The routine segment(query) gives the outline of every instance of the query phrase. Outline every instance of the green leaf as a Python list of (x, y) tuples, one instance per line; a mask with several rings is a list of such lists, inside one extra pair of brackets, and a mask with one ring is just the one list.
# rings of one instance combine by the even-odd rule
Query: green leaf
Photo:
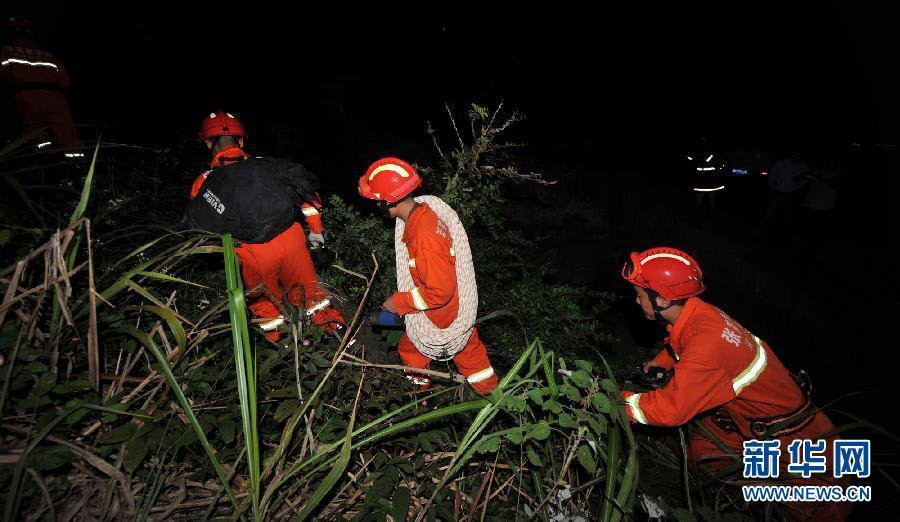
[(596, 463), (588, 445), (584, 444), (578, 447), (576, 451), (576, 456), (580, 465), (591, 475), (596, 474)]
[(591, 373), (593, 369), (593, 365), (591, 362), (583, 360), (576, 360), (575, 363), (578, 368), (588, 373)]
[(526, 436), (527, 439), (544, 440), (548, 438), (550, 434), (550, 426), (544, 421), (540, 422), (532, 425), (529, 430)]
[[(198, 432), (191, 429), (185, 429), (181, 434), (176, 440), (174, 444), (175, 448), (180, 448), (191, 444), (199, 440)], [(198, 427), (197, 429), (202, 430), (202, 427)]]
[(50, 372), (48, 372), (43, 374), (39, 377), (34, 389), (33, 388), (32, 395), (35, 396), (40, 397), (52, 391), (56, 384), (56, 375)]
[(543, 409), (549, 411), (553, 413), (558, 414), (562, 412), (562, 408), (555, 400), (551, 399), (544, 402), (542, 406)]
[(591, 384), (591, 378), (589, 374), (583, 370), (577, 370), (572, 373), (570, 377), (569, 377), (574, 384), (580, 388), (588, 388)]
[(123, 462), (125, 469), (130, 473), (135, 471), (144, 459), (149, 449), (149, 446), (145, 437), (136, 437), (127, 443), (125, 456)]
[(91, 388), (90, 381), (83, 379), (76, 379), (62, 384), (56, 385), (52, 391), (57, 394), (66, 394), (74, 392), (87, 390)]
[(607, 432), (607, 418), (601, 415), (593, 415), (586, 412), (578, 416), (580, 420), (587, 422), (598, 438), (600, 438)]
[(331, 368), (331, 362), (324, 358), (321, 353), (317, 352), (311, 352), (310, 357), (311, 361), (317, 366), (321, 368)]
[(520, 413), (526, 411), (527, 406), (525, 401), (519, 397), (513, 396), (508, 396), (505, 402), (506, 410), (512, 413)]
[(411, 494), (410, 490), (405, 487), (401, 487), (395, 492), (392, 507), (390, 512), (392, 519), (396, 522), (402, 522), (406, 520), (409, 509)]
[(418, 442), (421, 448), (428, 453), (434, 452), (434, 449), (430, 442), (428, 433), (423, 433), (418, 436)]
[(477, 452), (482, 454), (487, 453), (491, 453), (495, 452), (499, 450), (500, 444), (500, 436), (490, 436), (486, 439), (477, 447)]
[(230, 420), (226, 420), (220, 422), (218, 426), (218, 431), (220, 439), (225, 443), (229, 444), (234, 441), (235, 436), (236, 424)]
[(103, 434), (99, 439), (99, 443), (104, 445), (120, 443), (128, 440), (137, 432), (137, 426), (130, 422), (129, 423), (122, 425)]
[(36, 374), (42, 374), (48, 371), (48, 367), (42, 363), (35, 361), (25, 366), (24, 370), (29, 373)]
[(528, 395), (529, 399), (533, 402), (539, 405), (542, 405), (544, 401), (543, 399), (541, 390), (536, 388), (532, 388), (534, 389), (529, 390)]
[(559, 423), (560, 427), (567, 428), (574, 428), (578, 425), (576, 421), (567, 413), (563, 412), (563, 413), (559, 414)]
[(504, 433), (504, 437), (514, 444), (519, 445), (524, 441), (524, 428), (520, 428), (516, 429), (514, 428)]
[(118, 414), (111, 412), (114, 411), (122, 411), (124, 412), (127, 408), (127, 404), (117, 402), (113, 402), (105, 406), (107, 412), (100, 418), (106, 423), (110, 423), (115, 422), (118, 418)]
[(280, 403), (274, 414), (274, 417), (277, 422), (281, 422), (285, 419), (289, 417), (296, 409), (299, 403), (299, 401), (295, 399), (290, 399)]
[(532, 465), (539, 467), (543, 466), (542, 460), (536, 452), (533, 447), (529, 445), (527, 449), (527, 456)]
[(380, 499), (387, 496), (396, 487), (400, 473), (396, 467), (391, 466), (385, 469), (383, 473), (366, 492), (366, 498), (364, 504), (371, 505)]
[(73, 460), (71, 452), (67, 447), (54, 445), (45, 447), (35, 451), (32, 456), (34, 460), (33, 465), (37, 470), (44, 471), (56, 469), (69, 463)]
[(611, 404), (609, 397), (602, 393), (598, 393), (591, 396), (591, 403), (601, 412), (607, 414), (610, 412)]
[(614, 381), (610, 379), (603, 379), (599, 382), (602, 389), (610, 393), (617, 394), (618, 392), (618, 388)]
[(559, 391), (565, 395), (570, 401), (575, 402), (581, 401), (582, 397), (578, 389), (570, 384), (564, 383), (559, 386)]
[(40, 395), (35, 395), (33, 394), (17, 402), (18, 406), (23, 409), (29, 410), (37, 408), (51, 404), (52, 401), (48, 397)]

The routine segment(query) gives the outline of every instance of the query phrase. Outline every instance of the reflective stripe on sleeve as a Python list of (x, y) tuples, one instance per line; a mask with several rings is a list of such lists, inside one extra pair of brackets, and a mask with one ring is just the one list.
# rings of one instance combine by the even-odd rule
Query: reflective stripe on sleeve
[(641, 409), (640, 410), (639, 402), (641, 394), (634, 394), (626, 398), (626, 402), (629, 407), (631, 411), (632, 415), (636, 421), (642, 424), (647, 424), (647, 421)]
[(492, 367), (488, 367), (471, 375), (467, 377), (467, 381), (471, 384), (474, 384), (482, 381), (494, 375), (494, 371)]
[(330, 305), (330, 299), (325, 299), (306, 309), (306, 316), (312, 315)]
[(319, 213), (317, 209), (313, 207), (309, 206), (311, 207), (302, 207), (302, 211), (303, 215), (308, 217), (318, 215)]
[(754, 336), (757, 348), (755, 357), (749, 366), (739, 375), (733, 379), (733, 389), (736, 396), (747, 386), (755, 381), (761, 374), (764, 370), (767, 364), (767, 357), (763, 346), (759, 338)]
[(450, 252), (450, 256), (453, 257), (455, 256), (455, 250), (451, 245)]
[(415, 258), (411, 258), (408, 263), (408, 266), (414, 268), (416, 267), (416, 262)]
[(423, 311), (429, 309), (425, 301), (422, 297), (419, 291), (418, 287), (414, 287), (410, 292), (412, 296), (415, 306), (418, 310)]
[(273, 330), (284, 323), (284, 317), (280, 316), (266, 322), (258, 324), (260, 328), (265, 331), (269, 331)]

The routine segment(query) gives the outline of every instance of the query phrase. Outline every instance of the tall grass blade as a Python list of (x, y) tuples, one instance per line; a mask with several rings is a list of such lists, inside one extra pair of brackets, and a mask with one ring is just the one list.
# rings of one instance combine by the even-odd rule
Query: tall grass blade
[(94, 172), (100, 144), (99, 140), (94, 151), (91, 163), (84, 184), (79, 202), (74, 210), (69, 222), (69, 226), (74, 225), (83, 215), (86, 209), (89, 199), (91, 191)]
[(228, 234), (222, 237), (229, 308), (232, 330), (232, 336), (243, 430), (250, 473), (251, 493), (254, 517), (260, 520), (260, 460), (257, 415), (256, 377), (253, 350), (250, 341), (244, 294), (232, 237)]

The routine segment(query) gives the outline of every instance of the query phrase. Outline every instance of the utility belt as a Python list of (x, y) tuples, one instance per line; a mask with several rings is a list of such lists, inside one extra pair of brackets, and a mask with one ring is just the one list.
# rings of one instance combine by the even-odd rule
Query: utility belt
[(48, 90), (60, 92), (64, 89), (56, 83), (44, 82), (23, 82), (21, 83), (15, 83), (11, 85), (12, 89), (16, 92), (30, 90)]
[(728, 412), (724, 408), (720, 407), (713, 410), (710, 415), (711, 421), (721, 430), (726, 433), (736, 433), (746, 440), (757, 439), (769, 439), (778, 438), (798, 432), (812, 422), (818, 410), (812, 402), (812, 386), (809, 378), (805, 371), (800, 371), (798, 375), (791, 374), (805, 397), (804, 403), (798, 408), (787, 413), (768, 417), (748, 417), (746, 420), (749, 430), (747, 434)]

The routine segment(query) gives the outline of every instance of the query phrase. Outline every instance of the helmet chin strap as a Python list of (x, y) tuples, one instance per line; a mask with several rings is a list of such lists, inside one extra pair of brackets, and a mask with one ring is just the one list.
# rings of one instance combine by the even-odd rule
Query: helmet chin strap
[[(650, 300), (651, 304), (656, 320), (663, 322), (667, 322), (667, 320), (660, 313), (676, 305), (670, 302), (669, 306), (661, 307), (656, 302), (658, 295), (654, 291), (654, 294)], [(649, 293), (647, 297), (651, 297)]]

